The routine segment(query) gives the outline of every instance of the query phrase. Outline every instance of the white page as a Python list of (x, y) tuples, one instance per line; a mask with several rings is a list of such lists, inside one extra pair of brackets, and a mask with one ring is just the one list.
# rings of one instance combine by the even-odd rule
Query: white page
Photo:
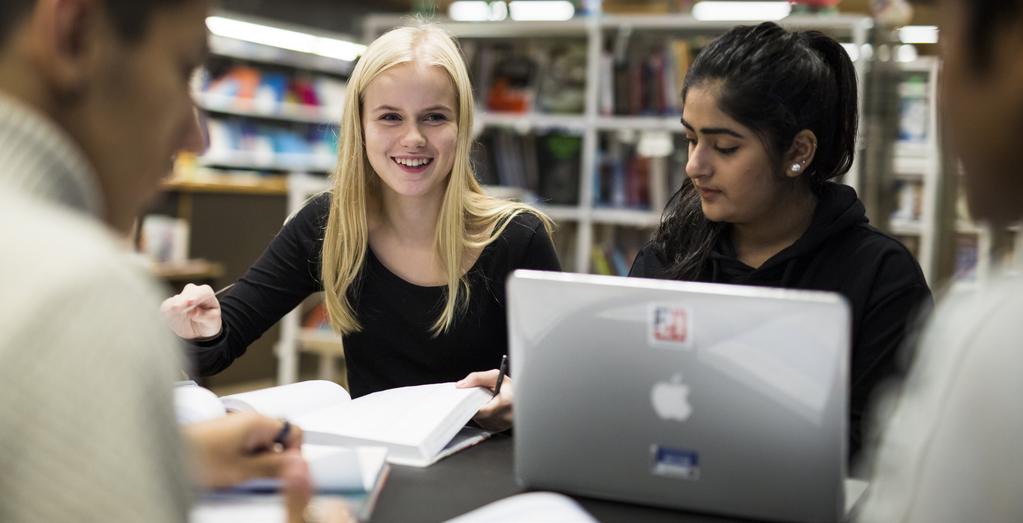
[(220, 497), (200, 500), (191, 510), (189, 521), (193, 523), (284, 523), (287, 516), (281, 496), (260, 497), (244, 496)]
[(386, 462), (387, 449), (382, 447), (368, 447), (344, 448), (303, 444), (302, 452), (308, 463), (313, 484), (317, 490), (342, 491), (352, 490), (371, 491)]
[(443, 448), (433, 460), (435, 462), (460, 451), (478, 444), (492, 436), (495, 433), (471, 426), (464, 426), (459, 431)]
[[(343, 447), (303, 444), (302, 449), (303, 458), (307, 461), (313, 486), (319, 492), (366, 492), (372, 489), (386, 462), (387, 449), (382, 447)], [(234, 491), (272, 491), (280, 488), (280, 481), (276, 478), (260, 478), (245, 482), (233, 488)]]
[[(270, 495), (233, 495), (213, 495), (202, 498), (190, 510), (189, 523), (285, 523), (287, 516), (283, 495), (278, 494)], [(337, 498), (329, 496), (313, 497), (307, 510), (313, 514), (323, 513), (326, 509), (324, 503), (337, 504)], [(349, 502), (349, 508), (354, 512), (356, 508)]]
[(174, 403), (176, 419), (179, 425), (189, 424), (218, 418), (226, 414), (225, 407), (213, 392), (197, 385), (193, 380), (176, 384), (174, 390)]
[(856, 506), (868, 489), (869, 482), (853, 478), (847, 478), (844, 483), (845, 497), (845, 514), (848, 515)]
[(598, 523), (595, 519), (579, 506), (576, 502), (564, 495), (547, 492), (533, 492), (513, 496), (494, 502), (468, 513), (450, 520), (446, 523)]
[(349, 437), (418, 447), (459, 407), (477, 410), (491, 398), (489, 392), (481, 388), (457, 389), (453, 382), (392, 389), (382, 391), (365, 396), (344, 404), (313, 412), (293, 420), (306, 431), (341, 435)]
[(323, 380), (310, 380), (221, 397), (221, 400), (228, 411), (256, 411), (266, 416), (291, 420), (305, 413), (345, 403), (350, 400), (350, 396), (346, 390), (334, 382)]

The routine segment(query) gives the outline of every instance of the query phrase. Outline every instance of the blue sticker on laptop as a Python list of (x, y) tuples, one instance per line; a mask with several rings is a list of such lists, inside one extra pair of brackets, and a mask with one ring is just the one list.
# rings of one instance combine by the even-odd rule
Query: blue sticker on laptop
[(689, 449), (665, 447), (658, 445), (651, 445), (651, 454), (652, 460), (651, 473), (658, 476), (689, 480), (698, 480), (700, 476), (700, 466), (698, 452)]
[(652, 346), (662, 348), (687, 350), (693, 348), (692, 312), (689, 308), (678, 305), (650, 304), (648, 314), (648, 343)]

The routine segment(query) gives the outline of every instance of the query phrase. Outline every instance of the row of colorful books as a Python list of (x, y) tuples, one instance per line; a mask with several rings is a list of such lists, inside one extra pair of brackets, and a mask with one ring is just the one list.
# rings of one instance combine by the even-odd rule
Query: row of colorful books
[(322, 75), (313, 75), (306, 73), (289, 73), (265, 69), (243, 64), (233, 64), (222, 70), (206, 70), (199, 81), (198, 90), (204, 95), (219, 100), (230, 100), (240, 107), (249, 107), (270, 112), (282, 104), (292, 104), (310, 107), (341, 107), (347, 85), (343, 80)]

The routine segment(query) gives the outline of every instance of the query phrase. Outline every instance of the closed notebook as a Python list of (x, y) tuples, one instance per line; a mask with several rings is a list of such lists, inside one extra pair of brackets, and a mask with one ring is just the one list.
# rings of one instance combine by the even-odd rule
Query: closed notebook
[(492, 396), (488, 390), (480, 388), (458, 389), (453, 382), (397, 388), (370, 394), (353, 400), (343, 388), (331, 381), (313, 380), (222, 397), (221, 401), (228, 411), (255, 411), (268, 416), (288, 419), (303, 429), (305, 442), (312, 444), (343, 446), (381, 446), (387, 448), (389, 463), (425, 467), (446, 456), (477, 443), (490, 436), (487, 431), (464, 426)]

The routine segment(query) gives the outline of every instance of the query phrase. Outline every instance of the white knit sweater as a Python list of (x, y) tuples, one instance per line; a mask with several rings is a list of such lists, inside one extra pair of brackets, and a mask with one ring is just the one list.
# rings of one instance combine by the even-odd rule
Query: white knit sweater
[(42, 116), (8, 98), (0, 97), (0, 386), (0, 521), (7, 523), (40, 522), (185, 521), (190, 498), (184, 467), (182, 444), (174, 421), (171, 394), (176, 369), (180, 368), (180, 349), (159, 316), (157, 291), (146, 275), (121, 250), (117, 239), (98, 219), (102, 206), (94, 175), (72, 141)]

